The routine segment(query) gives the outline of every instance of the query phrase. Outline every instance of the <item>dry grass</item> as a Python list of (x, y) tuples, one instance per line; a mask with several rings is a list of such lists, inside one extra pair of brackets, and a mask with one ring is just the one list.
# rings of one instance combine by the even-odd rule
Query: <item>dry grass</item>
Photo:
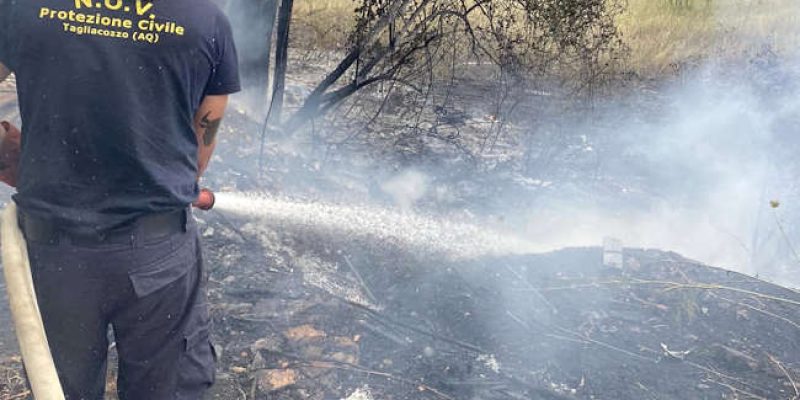
[[(673, 0), (628, 0), (628, 11), (619, 19), (620, 27), (631, 50), (629, 69), (646, 76), (657, 76), (673, 72), (685, 64), (713, 57), (736, 57), (751, 55), (767, 47), (776, 52), (785, 54), (796, 52), (800, 41), (800, 0), (689, 0), (690, 8), (677, 8), (669, 5)], [(353, 12), (356, 3), (352, 0), (298, 0), (296, 4), (296, 17), (302, 28), (301, 44), (312, 44), (326, 48), (336, 48), (344, 44), (347, 32), (354, 19)]]
[(327, 49), (338, 49), (343, 47), (346, 43), (348, 32), (355, 20), (354, 10), (357, 4), (352, 0), (301, 0), (295, 2), (295, 22), (300, 24), (295, 28), (294, 40), (299, 41), (301, 45), (311, 45)]
[(632, 70), (647, 75), (658, 75), (671, 72), (684, 64), (704, 59), (749, 56), (768, 48), (775, 52), (787, 54), (796, 51), (800, 36), (800, 2), (793, 0), (713, 0), (707, 5), (705, 0), (701, 0), (688, 9), (675, 9), (662, 0), (630, 0), (628, 11), (619, 20), (627, 45), (631, 48), (630, 66)]

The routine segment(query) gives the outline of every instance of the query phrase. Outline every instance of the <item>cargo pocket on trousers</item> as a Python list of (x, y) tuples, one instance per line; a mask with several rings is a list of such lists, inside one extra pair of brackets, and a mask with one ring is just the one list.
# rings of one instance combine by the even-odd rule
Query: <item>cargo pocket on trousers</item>
[(172, 250), (159, 259), (152, 261), (148, 264), (141, 266), (130, 272), (130, 279), (137, 297), (143, 298), (159, 290), (176, 281), (197, 266), (198, 261), (193, 240), (185, 240), (185, 242), (180, 244), (178, 248)]
[(178, 370), (179, 378), (178, 398), (183, 399), (200, 398), (195, 396), (204, 391), (214, 384), (215, 380), (215, 366), (217, 357), (213, 346), (210, 340), (208, 327), (204, 327), (184, 337), (184, 351), (181, 357)]

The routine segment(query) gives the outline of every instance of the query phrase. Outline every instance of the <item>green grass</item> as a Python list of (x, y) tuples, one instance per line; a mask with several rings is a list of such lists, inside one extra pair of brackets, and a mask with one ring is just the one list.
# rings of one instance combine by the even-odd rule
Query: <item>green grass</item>
[[(644, 76), (660, 76), (678, 71), (686, 64), (710, 58), (750, 56), (767, 47), (780, 54), (796, 53), (800, 42), (800, 0), (629, 0), (627, 11), (619, 19), (620, 28), (631, 51), (627, 68)], [(345, 43), (347, 33), (354, 19), (353, 13), (356, 3), (352, 0), (298, 0), (296, 4), (296, 18), (300, 32), (296, 43), (302, 46), (314, 46), (326, 48), (337, 48)], [(689, 7), (673, 6), (688, 2)]]

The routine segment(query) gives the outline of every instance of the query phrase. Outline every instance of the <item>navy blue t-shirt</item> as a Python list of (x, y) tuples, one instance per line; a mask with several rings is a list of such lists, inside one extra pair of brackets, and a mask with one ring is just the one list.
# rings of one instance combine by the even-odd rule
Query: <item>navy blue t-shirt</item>
[(240, 90), (237, 59), (229, 22), (222, 12), (208, 0), (0, 0), (0, 62), (15, 72), (23, 132), (22, 153), (16, 201), (25, 212), (57, 221), (69, 229), (84, 231), (104, 230), (122, 226), (140, 215), (177, 210), (188, 206), (197, 196), (197, 141), (193, 126), (193, 119), (204, 96), (230, 94)]

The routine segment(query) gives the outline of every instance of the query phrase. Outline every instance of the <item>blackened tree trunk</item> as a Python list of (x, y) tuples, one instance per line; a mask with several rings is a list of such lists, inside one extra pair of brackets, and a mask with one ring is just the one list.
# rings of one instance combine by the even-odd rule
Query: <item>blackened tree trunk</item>
[(278, 0), (229, 0), (226, 10), (231, 21), (238, 52), (244, 93), (251, 106), (252, 110), (258, 118), (263, 118), (267, 112), (267, 102), (268, 98), (272, 41), (278, 5)]
[(288, 61), (288, 53), (291, 21), (293, 10), (293, 0), (281, 0), (278, 22), (274, 79), (274, 88), (267, 124), (271, 125), (275, 123), (280, 124), (282, 117), (284, 98), (286, 76)]

